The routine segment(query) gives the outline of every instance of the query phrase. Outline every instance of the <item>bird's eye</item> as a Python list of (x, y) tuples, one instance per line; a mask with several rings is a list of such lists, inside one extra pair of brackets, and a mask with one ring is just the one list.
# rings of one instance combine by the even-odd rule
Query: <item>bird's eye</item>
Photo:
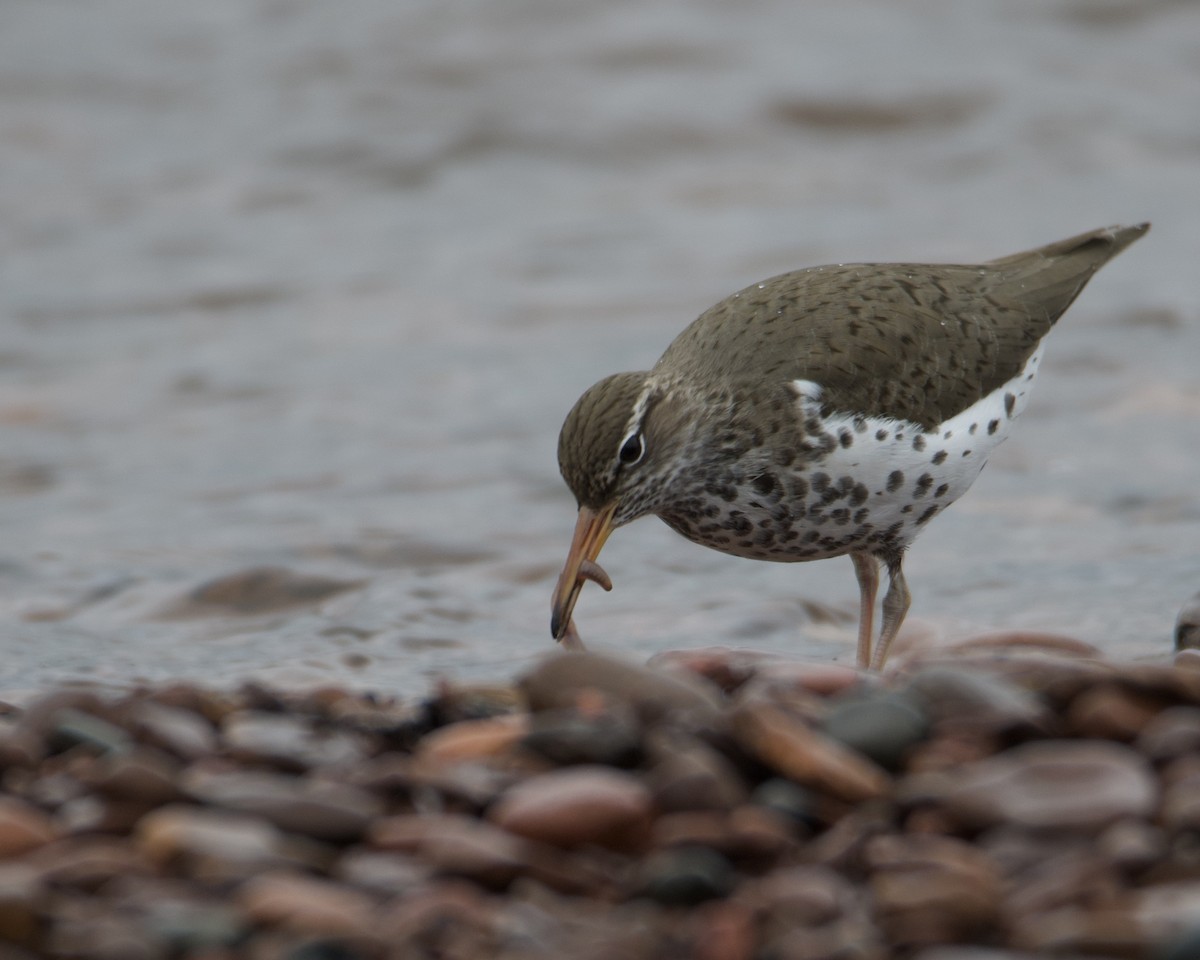
[(645, 451), (644, 443), (640, 433), (633, 433), (623, 442), (618, 455), (620, 463), (626, 466), (634, 465), (642, 459)]

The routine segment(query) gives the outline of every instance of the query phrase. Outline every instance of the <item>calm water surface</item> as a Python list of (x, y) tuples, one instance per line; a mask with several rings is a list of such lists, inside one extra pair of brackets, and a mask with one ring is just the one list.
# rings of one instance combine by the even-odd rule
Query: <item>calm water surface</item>
[[(607, 372), (648, 367), (679, 329), (718, 297), (796, 266), (845, 259), (985, 260), (1107, 223), (1154, 220), (1154, 231), (1099, 275), (1053, 335), (1030, 410), (970, 493), (924, 535), (908, 558), (912, 632), (944, 642), (990, 628), (1051, 630), (1091, 640), (1115, 655), (1154, 656), (1168, 649), (1175, 611), (1200, 585), (1200, 133), (1200, 5), (1072, 0), (751, 3), (369, 2), (343, 6), (219, 0), (199, 5), (99, 0), (84, 6), (45, 1), (0, 9), (0, 694), (17, 697), (56, 680), (344, 683), (415, 693), (434, 675), (501, 679), (549, 648), (549, 593), (568, 546), (575, 509), (554, 465), (557, 427), (580, 391)], [(717, 642), (850, 661), (857, 594), (849, 560), (784, 566), (736, 560), (691, 545), (650, 519), (615, 534), (602, 558), (617, 589), (584, 591), (576, 621), (595, 647), (637, 654)], [(216, 592), (220, 604), (185, 601), (206, 583), (264, 566), (337, 582), (338, 591)]]

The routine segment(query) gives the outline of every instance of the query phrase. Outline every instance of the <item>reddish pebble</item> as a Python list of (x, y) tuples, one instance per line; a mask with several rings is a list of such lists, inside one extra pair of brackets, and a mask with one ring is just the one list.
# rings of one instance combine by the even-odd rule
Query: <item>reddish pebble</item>
[(809, 727), (801, 720), (770, 704), (757, 703), (745, 705), (735, 713), (733, 720), (734, 734), (740, 745), (767, 766), (789, 779), (827, 792), (842, 799), (855, 802), (885, 795), (891, 788), (890, 778), (877, 764)]
[(254, 877), (242, 885), (237, 895), (237, 901), (250, 918), (260, 923), (282, 927), (299, 932), (329, 935), (352, 935), (371, 930), (374, 901), (366, 894), (335, 883), (288, 872), (273, 872)]
[(463, 720), (433, 731), (422, 740), (416, 753), (416, 758), (435, 764), (449, 764), (498, 756), (511, 751), (529, 731), (529, 715), (522, 713), (504, 715), (478, 720)]
[(0, 859), (15, 857), (44, 845), (56, 838), (56, 832), (52, 822), (47, 815), (24, 801), (11, 797), (0, 797)]
[(636, 776), (599, 766), (579, 766), (535, 776), (519, 783), (503, 794), (488, 815), (498, 825), (514, 834), (568, 848), (595, 845), (621, 850), (636, 850), (645, 846), (651, 822), (652, 801), (650, 792)]

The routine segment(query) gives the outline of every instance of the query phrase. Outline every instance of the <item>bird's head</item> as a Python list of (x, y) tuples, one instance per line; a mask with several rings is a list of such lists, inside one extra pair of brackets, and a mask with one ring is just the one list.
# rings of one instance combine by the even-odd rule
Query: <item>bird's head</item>
[(653, 381), (647, 372), (615, 374), (600, 381), (584, 393), (567, 416), (560, 434), (558, 448), (559, 469), (579, 504), (578, 519), (568, 558), (556, 586), (552, 611), (552, 634), (561, 641), (568, 631), (572, 610), (585, 580), (591, 579), (608, 589), (612, 586), (595, 561), (611, 530), (641, 516), (658, 512), (666, 503), (677, 460), (675, 454), (684, 439), (677, 406), (672, 400), (672, 393)]

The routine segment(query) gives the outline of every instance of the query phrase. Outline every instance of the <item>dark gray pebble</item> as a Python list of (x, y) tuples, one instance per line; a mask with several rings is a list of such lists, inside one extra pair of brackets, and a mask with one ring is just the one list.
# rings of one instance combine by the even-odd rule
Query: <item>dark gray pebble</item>
[(825, 734), (869, 758), (890, 771), (898, 769), (907, 751), (929, 735), (929, 723), (925, 712), (915, 698), (905, 694), (879, 690), (856, 693), (835, 701), (822, 723)]
[(679, 906), (687, 906), (727, 896), (735, 888), (736, 872), (727, 858), (716, 850), (697, 846), (663, 850), (653, 854), (644, 861), (640, 873), (639, 894), (660, 903)]

